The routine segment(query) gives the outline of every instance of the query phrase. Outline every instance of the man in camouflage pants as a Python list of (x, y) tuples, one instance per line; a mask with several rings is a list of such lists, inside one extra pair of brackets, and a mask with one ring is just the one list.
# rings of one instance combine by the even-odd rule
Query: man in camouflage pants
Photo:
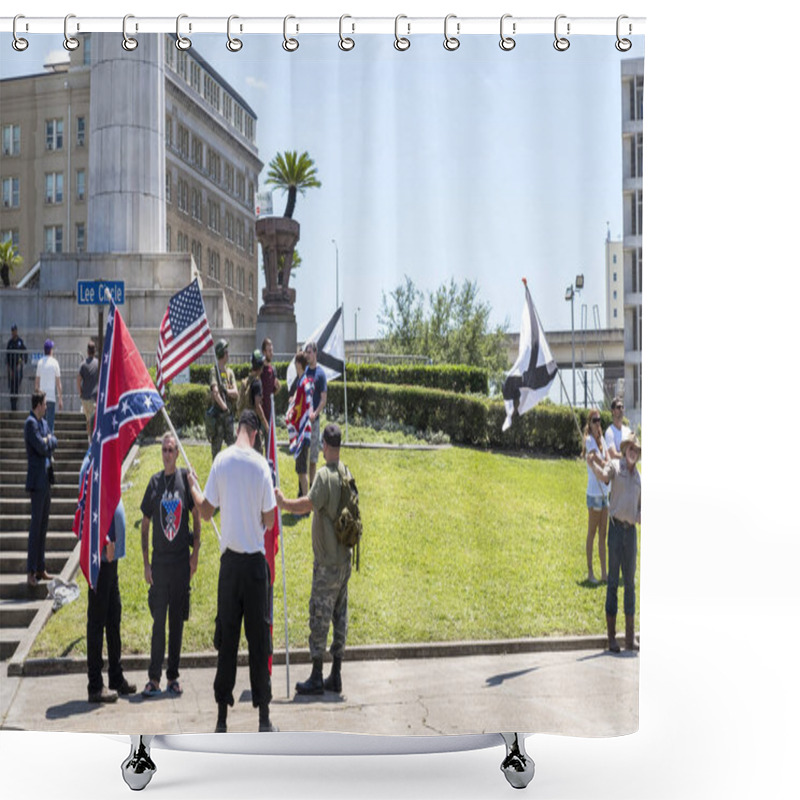
[(222, 338), (215, 346), (215, 352), (217, 359), (217, 366), (211, 370), (210, 382), (211, 392), (211, 405), (206, 413), (206, 434), (211, 443), (212, 455), (212, 462), (220, 450), (224, 439), (227, 446), (231, 446), (235, 440), (234, 429), (234, 411), (237, 405), (238, 393), (234, 373), (227, 365), (229, 356), (228, 349), (228, 342)]
[[(276, 501), (281, 510), (302, 514), (314, 511), (312, 523), (312, 545), (314, 557), (312, 586), (309, 607), (309, 644), (312, 663), (312, 673), (308, 680), (296, 684), (296, 693), (306, 695), (323, 694), (325, 690), (342, 693), (341, 664), (346, 641), (348, 583), (351, 572), (352, 549), (338, 542), (334, 527), (339, 507), (341, 491), (341, 480), (338, 470), (341, 432), (337, 424), (328, 424), (324, 430), (322, 438), (325, 467), (318, 471), (308, 495), (294, 499), (287, 499), (276, 489)], [(323, 681), (322, 664), (331, 622), (333, 622), (333, 638), (330, 651), (334, 661), (330, 676)]]

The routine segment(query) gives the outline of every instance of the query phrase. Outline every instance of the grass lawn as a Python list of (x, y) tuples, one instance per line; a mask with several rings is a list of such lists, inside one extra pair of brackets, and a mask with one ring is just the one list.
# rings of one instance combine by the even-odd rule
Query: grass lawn
[[(348, 644), (473, 640), (604, 632), (604, 586), (585, 586), (586, 468), (581, 460), (537, 459), (456, 447), (437, 451), (342, 449), (342, 457), (357, 478), (365, 533), (361, 548), (361, 569), (350, 578)], [(127, 519), (127, 554), (118, 567), (123, 606), (122, 635), (124, 653), (149, 653), (151, 623), (141, 557), (139, 506), (149, 477), (161, 468), (160, 448), (152, 446), (140, 449), (139, 462), (125, 477), (134, 484), (123, 495)], [(299, 520), (283, 515), (290, 647), (307, 646), (307, 616), (312, 564), (310, 518)], [(219, 555), (218, 542), (210, 523), (203, 524), (199, 569), (192, 582), (191, 617), (185, 629), (183, 652), (212, 651)], [(53, 616), (33, 647), (32, 657), (85, 654), (86, 583), (79, 574), (82, 597)], [(276, 559), (274, 634), (276, 651), (284, 646), (283, 578), (279, 553)], [(288, 497), (297, 494), (292, 460), (286, 451), (278, 459), (283, 488)], [(186, 450), (202, 480), (210, 470), (210, 446), (189, 446)], [(595, 573), (599, 573), (595, 543)]]

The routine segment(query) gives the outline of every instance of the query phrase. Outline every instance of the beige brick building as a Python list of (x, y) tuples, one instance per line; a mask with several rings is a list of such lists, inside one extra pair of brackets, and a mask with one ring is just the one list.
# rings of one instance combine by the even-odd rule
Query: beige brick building
[[(258, 262), (255, 234), (255, 196), (262, 164), (255, 144), (257, 117), (245, 100), (195, 50), (177, 51), (173, 36), (167, 35), (163, 48), (165, 176), (165, 252), (190, 252), (207, 288), (222, 288), (232, 328), (255, 328), (257, 312)], [(76, 51), (64, 55), (64, 61), (45, 65), (43, 73), (0, 81), (2, 149), (0, 160), (2, 203), (0, 210), (0, 239), (13, 239), (25, 261), (15, 273), (11, 282), (18, 282), (38, 264), (40, 253), (85, 253), (89, 239), (88, 199), (93, 187), (89, 167), (92, 40), (87, 34)], [(119, 102), (119, 98), (106, 97), (107, 102)]]

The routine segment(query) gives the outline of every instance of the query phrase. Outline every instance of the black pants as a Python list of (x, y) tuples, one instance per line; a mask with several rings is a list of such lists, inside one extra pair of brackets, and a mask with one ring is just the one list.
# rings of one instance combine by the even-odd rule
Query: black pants
[(28, 572), (45, 572), (45, 555), (46, 537), (49, 521), (49, 516), (51, 504), (51, 490), (48, 482), (45, 488), (30, 492), (31, 500), (31, 520), (29, 529), (27, 567)]
[(270, 701), (272, 697), (268, 660), (272, 652), (267, 595), (268, 589), (268, 570), (264, 555), (259, 553), (242, 554), (227, 550), (221, 555), (218, 585), (218, 610), (216, 634), (218, 653), (218, 660), (214, 688), (216, 702), (233, 705), (233, 690), (236, 678), (238, 650), (243, 618), (248, 645), (250, 681), (253, 705), (257, 707)]
[(148, 670), (148, 678), (155, 683), (160, 683), (166, 642), (165, 629), (168, 613), (169, 625), (169, 645), (166, 677), (169, 682), (176, 680), (179, 676), (180, 659), (184, 621), (184, 614), (188, 600), (190, 577), (190, 568), (188, 558), (172, 563), (161, 563), (154, 558), (152, 566), (153, 583), (148, 592), (148, 603), (153, 621), (151, 643), (150, 664)]
[(22, 372), (14, 369), (9, 379), (10, 402), (12, 411), (17, 410), (17, 399), (19, 394), (19, 390), (22, 379)]
[(103, 630), (105, 630), (108, 660), (109, 687), (113, 689), (121, 685), (123, 678), (121, 659), (121, 641), (120, 637), (121, 605), (118, 577), (118, 562), (102, 560), (95, 590), (88, 590), (87, 634), (88, 690), (89, 694), (99, 692), (103, 686), (102, 669)]

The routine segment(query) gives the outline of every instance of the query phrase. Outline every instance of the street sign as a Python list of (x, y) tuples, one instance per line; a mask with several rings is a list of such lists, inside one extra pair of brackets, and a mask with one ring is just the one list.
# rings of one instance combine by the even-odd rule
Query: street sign
[(125, 292), (125, 281), (81, 280), (77, 281), (77, 301), (79, 305), (103, 305), (108, 302), (105, 295), (105, 289), (108, 289), (114, 302), (118, 305), (124, 304)]

